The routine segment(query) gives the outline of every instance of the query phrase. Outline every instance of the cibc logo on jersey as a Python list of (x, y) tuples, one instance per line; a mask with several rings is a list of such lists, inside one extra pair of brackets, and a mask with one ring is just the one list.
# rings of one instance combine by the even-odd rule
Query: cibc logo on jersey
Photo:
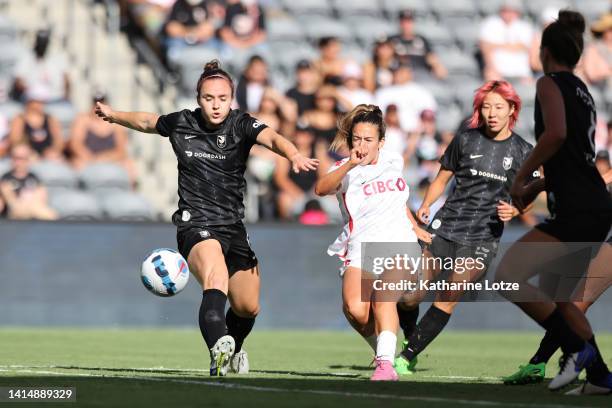
[(367, 196), (388, 192), (400, 191), (404, 191), (406, 189), (407, 185), (403, 178), (400, 177), (395, 179), (389, 179), (385, 181), (380, 180), (378, 181), (373, 181), (363, 186), (363, 193)]

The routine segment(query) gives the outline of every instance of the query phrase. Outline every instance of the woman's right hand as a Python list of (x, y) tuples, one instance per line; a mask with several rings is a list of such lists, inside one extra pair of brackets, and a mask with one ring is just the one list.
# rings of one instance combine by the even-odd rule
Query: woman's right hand
[(113, 109), (112, 111), (111, 107), (100, 102), (96, 102), (95, 111), (96, 115), (98, 116), (105, 121), (109, 122), (110, 123), (114, 123), (112, 117)]
[(353, 166), (363, 165), (367, 164), (366, 159), (368, 155), (367, 149), (364, 147), (353, 147), (350, 152), (350, 158), (349, 163)]
[(423, 205), (418, 209), (417, 213), (417, 217), (418, 221), (424, 224), (428, 224), (429, 222), (430, 209), (429, 206), (425, 206)]

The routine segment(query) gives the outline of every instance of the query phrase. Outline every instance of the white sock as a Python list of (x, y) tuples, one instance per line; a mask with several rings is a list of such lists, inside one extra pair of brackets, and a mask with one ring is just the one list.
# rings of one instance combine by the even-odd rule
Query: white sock
[(373, 334), (367, 337), (364, 337), (364, 339), (372, 349), (375, 353), (376, 352), (377, 346), (377, 338), (376, 334)]
[(377, 359), (385, 360), (393, 362), (395, 354), (396, 346), (397, 339), (396, 334), (391, 331), (382, 331), (379, 335), (377, 340), (376, 355)]

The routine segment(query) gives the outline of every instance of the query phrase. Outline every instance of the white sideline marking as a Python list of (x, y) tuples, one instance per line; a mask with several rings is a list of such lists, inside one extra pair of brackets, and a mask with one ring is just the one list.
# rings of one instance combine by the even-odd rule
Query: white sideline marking
[[(326, 395), (359, 398), (390, 399), (395, 400), (433, 402), (453, 404), (503, 407), (540, 408), (574, 408), (574, 405), (546, 404), (512, 403), (482, 400), (470, 400), (450, 398), (432, 397), (408, 396), (389, 394), (358, 393), (327, 390), (303, 389), (296, 389), (247, 385), (215, 381), (197, 380), (186, 380), (171, 378), (148, 377), (113, 375), (85, 373), (75, 373), (30, 369), (34, 368), (46, 368), (42, 366), (34, 367), (15, 365), (0, 365), (0, 372), (10, 372), (28, 374), (36, 374), (98, 378), (112, 378), (156, 382), (167, 382), (209, 386), (232, 389), (266, 392), (285, 393), (300, 393), (318, 395)], [(161, 367), (159, 368), (144, 368), (144, 370), (174, 370)], [(206, 371), (198, 369), (191, 370), (179, 369), (173, 371)], [(50, 369), (55, 366), (46, 366)]]

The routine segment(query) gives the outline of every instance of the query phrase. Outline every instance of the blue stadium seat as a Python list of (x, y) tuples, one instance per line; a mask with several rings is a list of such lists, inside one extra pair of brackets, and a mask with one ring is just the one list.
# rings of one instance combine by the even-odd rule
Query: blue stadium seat
[(123, 221), (154, 221), (154, 212), (148, 201), (142, 196), (134, 192), (122, 191), (106, 194), (101, 200), (103, 213), (112, 220)]
[(383, 0), (382, 2), (384, 10), (388, 15), (388, 17), (394, 21), (398, 18), (398, 12), (405, 9), (409, 9), (413, 11), (417, 17), (425, 17), (430, 15), (430, 11), (429, 2), (426, 0)]
[[(343, 19), (349, 26), (353, 32), (354, 38), (358, 40), (361, 44), (369, 50), (377, 39), (390, 36), (398, 33), (399, 29), (396, 24), (390, 24), (388, 20), (359, 16)], [(367, 30), (363, 28), (367, 26)]]
[(447, 68), (450, 77), (476, 77), (479, 73), (479, 67), (474, 57), (463, 52), (457, 51), (448, 51), (450, 52), (440, 53), (439, 56), (443, 65)]
[(472, 17), (478, 10), (473, 0), (430, 0), (431, 11), (438, 16), (442, 21), (448, 18), (465, 17)]
[(340, 18), (344, 18), (348, 16), (358, 16), (379, 17), (383, 17), (383, 9), (377, 0), (352, 0), (348, 1), (344, 0), (334, 0), (334, 7), (337, 11)]
[(124, 168), (114, 163), (94, 163), (83, 169), (80, 173), (80, 178), (86, 189), (93, 190), (100, 188), (114, 188), (126, 190), (130, 189), (130, 182), (128, 174)]
[(77, 113), (75, 107), (69, 102), (61, 102), (59, 103), (53, 103), (45, 105), (45, 111), (49, 114), (57, 119), (60, 123), (65, 138), (68, 139), (73, 121)]
[(40, 178), (44, 185), (51, 188), (60, 188), (73, 189), (78, 187), (78, 178), (76, 172), (68, 165), (64, 163), (50, 160), (43, 160), (36, 163), (31, 167), (31, 171)]
[(330, 36), (338, 38), (344, 42), (351, 42), (353, 38), (352, 32), (347, 25), (337, 20), (329, 18), (310, 18), (306, 19), (300, 19), (309, 39), (315, 41), (321, 38)]
[(445, 81), (435, 80), (430, 80), (428, 81), (420, 81), (419, 84), (427, 88), (433, 95), (436, 101), (439, 105), (448, 107), (455, 103), (455, 97), (453, 93), (449, 91), (449, 83)]
[(328, 0), (302, 0), (298, 1), (292, 0), (283, 0), (282, 3), (284, 8), (288, 10), (290, 14), (295, 16), (306, 15), (310, 15), (331, 16), (333, 12), (330, 1)]
[(460, 122), (465, 116), (459, 108), (455, 105), (452, 105), (443, 110), (439, 110), (439, 112), (436, 116), (436, 122), (438, 130), (444, 132), (454, 132), (459, 126)]
[(493, 14), (497, 14), (501, 6), (505, 0), (476, 0), (475, 5), (480, 11), (483, 15), (488, 16)]
[(459, 104), (464, 114), (468, 114), (472, 112), (472, 108), (474, 95), (476, 90), (482, 85), (483, 81), (474, 79), (468, 80), (464, 78), (457, 80), (453, 80), (453, 78), (450, 78), (453, 84), (448, 88), (454, 90), (454, 94), (455, 98)]
[(49, 205), (56, 210), (60, 219), (67, 220), (73, 220), (86, 221), (101, 220), (103, 216), (102, 210), (95, 196), (87, 192), (72, 190), (53, 190), (49, 198)]
[(455, 26), (453, 30), (456, 40), (465, 52), (471, 53), (477, 50), (479, 42), (479, 27), (475, 23), (470, 25), (463, 25)]
[(591, 24), (597, 20), (601, 15), (612, 10), (612, 5), (610, 1), (602, 0), (579, 0), (575, 2), (575, 9), (579, 11), (584, 15), (587, 22), (587, 26)]
[(437, 23), (428, 20), (426, 21), (416, 21), (415, 31), (419, 34), (425, 37), (433, 46), (438, 45), (446, 46), (450, 46), (455, 44), (455, 38), (447, 28)]
[(272, 43), (279, 41), (287, 42), (291, 41), (298, 42), (304, 41), (305, 37), (304, 31), (297, 20), (290, 18), (273, 18), (268, 20), (267, 25), (267, 37), (269, 42)]
[(302, 59), (312, 60), (318, 57), (318, 52), (306, 43), (298, 45), (292, 44), (277, 43), (272, 50), (270, 64), (284, 71), (288, 75), (293, 75), (297, 63)]

